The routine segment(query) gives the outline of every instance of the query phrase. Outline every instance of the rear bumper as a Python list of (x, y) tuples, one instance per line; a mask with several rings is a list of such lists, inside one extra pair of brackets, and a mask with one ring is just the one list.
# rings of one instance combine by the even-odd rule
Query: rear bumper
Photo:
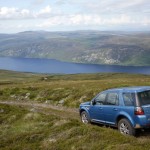
[(144, 115), (140, 115), (142, 116), (137, 116), (136, 121), (134, 128), (138, 129), (141, 128), (150, 128), (150, 119)]

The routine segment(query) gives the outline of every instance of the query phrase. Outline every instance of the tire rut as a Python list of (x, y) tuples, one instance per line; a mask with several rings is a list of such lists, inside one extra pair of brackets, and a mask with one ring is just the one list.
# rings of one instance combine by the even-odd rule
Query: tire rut
[(37, 112), (43, 113), (47, 115), (53, 114), (54, 115), (58, 116), (62, 118), (69, 119), (75, 119), (80, 120), (79, 115), (78, 109), (74, 108), (70, 108), (58, 106), (56, 106), (48, 104), (43, 104), (32, 102), (24, 102), (8, 101), (0, 101), (0, 104), (12, 105), (26, 107), (30, 108), (34, 108)]

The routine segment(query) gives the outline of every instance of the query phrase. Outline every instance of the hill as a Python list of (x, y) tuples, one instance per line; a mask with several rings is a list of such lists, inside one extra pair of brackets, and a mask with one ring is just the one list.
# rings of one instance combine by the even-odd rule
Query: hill
[(27, 73), (21, 73), (1, 70), (0, 73), (0, 149), (4, 150), (13, 149), (11, 150), (22, 149), (28, 149), (33, 150), (37, 149), (46, 150), (56, 149), (61, 150), (79, 150), (77, 149), (86, 150), (104, 149), (118, 150), (122, 149), (126, 150), (135, 149), (141, 149), (145, 150), (150, 149), (150, 132), (139, 132), (137, 137), (122, 136), (116, 129), (95, 125), (85, 125), (81, 123), (78, 111), (79, 103), (89, 100), (97, 93), (103, 90), (114, 87), (128, 86), (145, 85), (150, 85), (150, 75), (118, 74), (88, 74), (66, 75), (52, 75), (48, 74), (42, 75)]
[(146, 134), (140, 133), (138, 138), (126, 136), (121, 135), (117, 130), (106, 127), (94, 125), (83, 125), (79, 120), (78, 113), (71, 113), (67, 111), (55, 110), (47, 107), (47, 108), (39, 106), (38, 107), (33, 105), (29, 106), (25, 106), (21, 105), (17, 106), (13, 105), (0, 104), (0, 111), (1, 109), (0, 118), (0, 140), (1, 150), (6, 150), (10, 149), (12, 150), (21, 149), (25, 149), (36, 150), (34, 149), (43, 150), (53, 150), (51, 149), (60, 150), (92, 150), (99, 149), (110, 150), (108, 149), (114, 150), (118, 150), (122, 149), (124, 150), (137, 149), (141, 149), (145, 150), (150, 149), (149, 141), (150, 142), (149, 138), (150, 132)]
[(106, 73), (88, 74), (62, 75), (36, 74), (26, 73), (22, 73), (0, 70), (0, 100), (14, 100), (26, 102), (30, 101), (50, 104), (75, 108), (76, 107), (78, 108), (80, 103), (82, 102), (91, 100), (95, 95), (101, 91), (106, 89), (118, 87), (135, 86), (142, 86), (150, 85), (150, 75), (142, 75), (115, 73)]
[(64, 61), (85, 63), (102, 64), (128, 65), (135, 65), (139, 66), (150, 65), (150, 33), (140, 32), (110, 32), (90, 31), (54, 32), (34, 31), (36, 32), (31, 31), (28, 31), (15, 34), (0, 34), (0, 56), (18, 57), (35, 58), (50, 58)]

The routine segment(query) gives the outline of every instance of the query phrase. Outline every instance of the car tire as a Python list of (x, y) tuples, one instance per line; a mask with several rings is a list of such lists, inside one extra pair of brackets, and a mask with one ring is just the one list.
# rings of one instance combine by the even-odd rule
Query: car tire
[(91, 123), (90, 122), (89, 116), (88, 115), (86, 111), (83, 111), (81, 114), (81, 119), (82, 123), (87, 124)]
[(131, 124), (128, 120), (124, 118), (125, 119), (121, 119), (118, 123), (118, 130), (119, 130), (121, 134), (126, 135), (130, 135), (134, 136), (135, 134), (135, 130)]

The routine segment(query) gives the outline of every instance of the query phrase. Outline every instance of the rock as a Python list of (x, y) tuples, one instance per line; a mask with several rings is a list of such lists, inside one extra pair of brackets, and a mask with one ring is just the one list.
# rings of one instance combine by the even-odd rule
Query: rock
[(12, 95), (9, 97), (13, 98), (16, 98), (16, 95)]
[(30, 93), (26, 93), (25, 98), (25, 99), (29, 99), (28, 98), (30, 95)]
[(51, 104), (52, 100), (46, 100), (45, 103), (47, 104)]
[(36, 112), (38, 111), (34, 108), (31, 108), (30, 111), (32, 112)]
[(4, 111), (4, 109), (0, 109), (0, 113), (3, 113)]
[(59, 101), (58, 104), (64, 104), (65, 101), (63, 99)]
[(41, 80), (45, 81), (49, 79), (47, 77), (43, 77), (42, 76)]
[(26, 93), (26, 96), (30, 96), (30, 93)]

